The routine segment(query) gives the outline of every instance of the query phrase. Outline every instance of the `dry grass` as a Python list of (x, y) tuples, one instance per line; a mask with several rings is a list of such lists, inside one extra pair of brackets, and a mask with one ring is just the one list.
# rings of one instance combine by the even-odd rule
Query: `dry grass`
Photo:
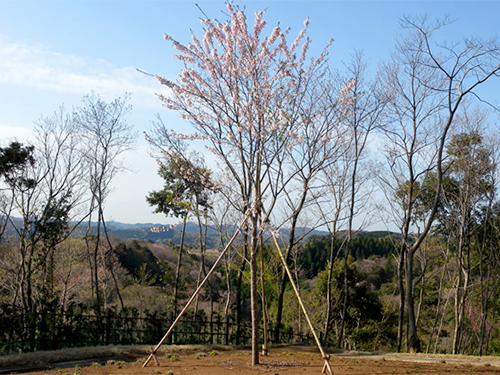
[[(47, 365), (60, 362), (89, 359), (98, 359), (122, 357), (146, 357), (151, 351), (151, 346), (125, 346), (111, 345), (109, 346), (83, 347), (81, 348), (70, 348), (52, 351), (42, 351), (30, 353), (24, 353), (0, 356), (0, 368), (6, 368), (30, 365)], [(208, 346), (184, 345), (180, 346), (174, 345), (168, 345), (168, 351), (191, 351), (214, 350), (227, 350), (229, 349), (221, 346)], [(157, 354), (163, 357), (165, 350), (160, 349)], [(162, 349), (166, 349), (165, 345)]]
[(69, 348), (51, 351), (43, 351), (28, 353), (13, 354), (0, 357), (0, 368), (20, 366), (28, 364), (33, 365), (40, 365), (81, 359), (100, 358), (119, 356), (132, 352), (145, 354), (150, 350), (146, 347), (132, 346), (100, 346), (96, 347)]

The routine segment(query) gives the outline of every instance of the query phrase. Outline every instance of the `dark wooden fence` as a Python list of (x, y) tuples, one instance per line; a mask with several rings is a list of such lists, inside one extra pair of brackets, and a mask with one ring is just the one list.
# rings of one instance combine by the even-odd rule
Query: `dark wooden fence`
[[(153, 345), (158, 343), (171, 325), (172, 320), (163, 316), (148, 314), (141, 316), (135, 311), (122, 311), (117, 313), (110, 309), (104, 314), (99, 316), (86, 313), (67, 313), (63, 314), (53, 312), (27, 315), (17, 314), (0, 314), (0, 355), (20, 352), (44, 350), (54, 350), (64, 348), (115, 344), (120, 345), (139, 345), (144, 344)], [(203, 315), (195, 317), (187, 316), (178, 323), (172, 335), (167, 339), (166, 344), (201, 344), (224, 345), (249, 345), (251, 340), (251, 330), (248, 322), (238, 324), (231, 318), (226, 318), (214, 314), (211, 319)], [(291, 328), (283, 328), (281, 332), (280, 343), (311, 344), (313, 338), (309, 335), (295, 334)], [(271, 327), (269, 337), (273, 337)]]

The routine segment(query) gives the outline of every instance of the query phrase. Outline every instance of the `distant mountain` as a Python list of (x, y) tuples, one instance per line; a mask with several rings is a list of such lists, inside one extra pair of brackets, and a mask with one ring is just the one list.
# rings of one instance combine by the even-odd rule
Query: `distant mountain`
[[(132, 224), (115, 221), (106, 222), (106, 226), (110, 235), (126, 240), (136, 240), (149, 241), (155, 243), (170, 243), (179, 244), (181, 239), (182, 229), (182, 224), (170, 225), (166, 225), (155, 223), (136, 223)], [(199, 228), (197, 223), (191, 222), (186, 223), (185, 246), (196, 248), (199, 246)], [(302, 227), (296, 228), (296, 238), (307, 238), (313, 236), (325, 236), (330, 234), (326, 231)], [(206, 232), (207, 240), (207, 247), (211, 248), (215, 248), (219, 246), (219, 232), (213, 228), (209, 227)], [(377, 232), (361, 232), (356, 234), (356, 237), (372, 237), (377, 238), (387, 236), (389, 233), (385, 231)], [(76, 232), (75, 236), (81, 236), (87, 227), (87, 223), (82, 223)], [(281, 229), (281, 236), (286, 239), (289, 235), (289, 229)], [(91, 222), (92, 233), (96, 234), (97, 222)], [(12, 227), (7, 229), (7, 234), (16, 235)], [(16, 218), (13, 220), (19, 224), (21, 220)], [(342, 238), (342, 231), (337, 237)], [(266, 240), (270, 235), (265, 235)]]
[[(110, 222), (106, 222), (107, 227), (109, 228), (113, 228), (113, 230), (133, 229), (136, 228), (154, 228), (165, 227), (165, 225), (164, 224), (144, 223), (137, 223), (131, 224), (127, 223), (123, 223), (115, 221), (108, 221)], [(95, 227), (98, 224), (94, 222), (92, 223)]]

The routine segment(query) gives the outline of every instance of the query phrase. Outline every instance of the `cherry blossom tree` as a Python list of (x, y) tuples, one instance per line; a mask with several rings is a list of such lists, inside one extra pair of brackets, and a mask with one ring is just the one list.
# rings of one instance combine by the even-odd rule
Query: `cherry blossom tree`
[(256, 12), (253, 29), (248, 27), (245, 13), (228, 1), (227, 5), (228, 19), (224, 22), (202, 18), (204, 33), (201, 39), (192, 33), (190, 44), (184, 45), (165, 34), (165, 40), (173, 42), (173, 47), (180, 52), (174, 57), (186, 64), (176, 81), (156, 76), (160, 82), (171, 90), (159, 96), (166, 108), (178, 112), (181, 117), (192, 124), (195, 131), (184, 138), (203, 140), (229, 179), (237, 182), (238, 195), (230, 197), (233, 206), (248, 216), (246, 225), (251, 282), (252, 364), (259, 364), (259, 318), (257, 287), (257, 257), (260, 237), (265, 226), (269, 224), (270, 216), (278, 199), (284, 170), (273, 168), (279, 160), (281, 166), (289, 151), (301, 142), (300, 129), (302, 122), (301, 104), (308, 90), (324, 68), (327, 49), (316, 59), (306, 59), (311, 40), (306, 36), (309, 19), (304, 22), (304, 27), (290, 45), (287, 40), (289, 29), (283, 30), (279, 25), (273, 28), (268, 36), (262, 36), (265, 26), (264, 11)]

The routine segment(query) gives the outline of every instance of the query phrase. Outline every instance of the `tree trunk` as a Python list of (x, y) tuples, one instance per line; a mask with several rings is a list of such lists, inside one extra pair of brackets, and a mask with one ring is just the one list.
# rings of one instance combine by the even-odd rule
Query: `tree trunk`
[(177, 316), (178, 308), (178, 302), (179, 284), (180, 274), (184, 244), (186, 224), (187, 222), (187, 215), (185, 215), (183, 219), (183, 223), (180, 242), (178, 255), (177, 260), (175, 277), (174, 282), (174, 292), (173, 290), (174, 298), (174, 315)]
[[(280, 288), (279, 290), (277, 304), (276, 322), (274, 334), (274, 342), (279, 344), (280, 340), (280, 335), (282, 315), (284, 298), (284, 294), (286, 283), (287, 280), (285, 271), (283, 269), (281, 276)], [(288, 255), (288, 251), (287, 254), (285, 255)]]
[(250, 255), (250, 296), (252, 336), (252, 366), (259, 365), (259, 338), (260, 316), (258, 306), (258, 294), (257, 285), (258, 281), (257, 266), (257, 258), (259, 234), (258, 222), (257, 218), (252, 218), (252, 233)]
[(236, 338), (236, 342), (238, 345), (241, 335), (242, 308), (242, 299), (241, 294), (243, 282), (243, 277), (245, 270), (247, 262), (248, 250), (249, 245), (248, 242), (248, 232), (246, 228), (243, 233), (244, 241), (243, 250), (244, 248), (244, 253), (242, 258), (241, 265), (238, 271), (238, 275), (236, 289), (236, 319), (237, 329)]
[[(283, 268), (281, 276), (281, 280), (278, 298), (276, 320), (276, 325), (274, 334), (276, 343), (279, 343), (281, 325), (283, 305), (284, 301), (284, 295), (288, 278), (287, 277), (286, 272)], [(290, 260), (291, 255), (295, 241), (295, 236), (296, 228), (298, 220), (298, 216), (304, 204), (307, 194), (303, 192), (303, 194), (299, 207), (292, 216), (292, 220), (289, 237), (289, 240), (285, 257), (285, 261), (287, 265)]]
[(348, 261), (349, 251), (348, 253), (350, 238), (350, 234), (349, 232), (347, 242), (345, 247), (344, 254), (344, 296), (342, 309), (341, 318), (340, 329), (338, 337), (337, 347), (340, 348), (342, 347), (342, 343), (344, 332), (347, 312), (349, 287), (348, 286)]
[[(206, 274), (205, 267), (205, 245), (203, 231), (202, 227), (203, 227), (199, 213), (198, 212), (197, 216), (199, 235), (200, 260), (200, 266), (198, 274), (197, 282), (197, 286), (199, 286), (203, 278)], [(195, 301), (194, 312), (195, 318), (198, 312), (199, 304), (199, 294), (198, 294)], [(210, 281), (208, 281), (210, 293), (212, 293), (211, 289), (211, 285)]]
[[(431, 330), (429, 334), (428, 343), (426, 349), (426, 353), (427, 355), (430, 351), (434, 334), (435, 334), (439, 319), (439, 315), (444, 315), (444, 311), (445, 310), (441, 311), (441, 307), (443, 299), (443, 288), (445, 275), (447, 267), (448, 259), (448, 246), (445, 254), (444, 259), (442, 270), (439, 280), (439, 285), (438, 289), (437, 300), (433, 324)], [(436, 350), (437, 342), (436, 340), (436, 344), (434, 350)], [(439, 330), (438, 335), (439, 337)]]
[(404, 326), (405, 298), (404, 277), (405, 259), (406, 245), (403, 243), (401, 247), (399, 259), (397, 277), (398, 275), (398, 284), (400, 296), (400, 301), (398, 317), (397, 343), (396, 351), (399, 353), (402, 349), (403, 328)]
[(112, 253), (113, 247), (110, 240), (107, 229), (106, 223), (104, 219), (104, 214), (102, 210), (100, 210), (102, 216), (102, 220), (105, 237), (109, 248), (109, 253), (106, 254), (108, 255), (104, 255), (104, 261), (107, 265), (112, 276), (115, 287), (116, 292), (119, 299), (121, 308), (124, 309), (125, 305), (124, 304), (118, 284), (115, 274), (112, 262), (110, 258)]
[(263, 343), (262, 354), (267, 357), (268, 351), (268, 321), (267, 306), (265, 284), (265, 269), (264, 258), (263, 245), (264, 247), (263, 240), (263, 236), (260, 236), (259, 246), (260, 250), (261, 266), (261, 279), (262, 301), (262, 306), (263, 328)]
[(331, 316), (332, 300), (331, 284), (332, 280), (333, 268), (333, 264), (335, 260), (335, 239), (336, 241), (335, 228), (334, 232), (331, 236), (330, 251), (327, 280), (326, 291), (326, 311), (324, 323), (323, 340), (323, 345), (326, 345), (328, 341), (328, 337), (329, 333)]
[(420, 341), (418, 337), (414, 307), (413, 284), (413, 265), (414, 253), (410, 252), (408, 255), (406, 265), (407, 263), (406, 274), (406, 302), (407, 318), (409, 345), (409, 349), (411, 353), (417, 353), (421, 351), (420, 345)]
[(453, 339), (453, 354), (459, 354), (462, 336), (463, 323), (467, 286), (468, 288), (468, 272), (465, 257), (466, 246), (465, 241), (465, 231), (467, 221), (466, 218), (466, 212), (462, 210), (461, 220), (459, 228), (459, 233), (457, 254), (458, 272), (456, 289), (455, 290), (455, 323)]

